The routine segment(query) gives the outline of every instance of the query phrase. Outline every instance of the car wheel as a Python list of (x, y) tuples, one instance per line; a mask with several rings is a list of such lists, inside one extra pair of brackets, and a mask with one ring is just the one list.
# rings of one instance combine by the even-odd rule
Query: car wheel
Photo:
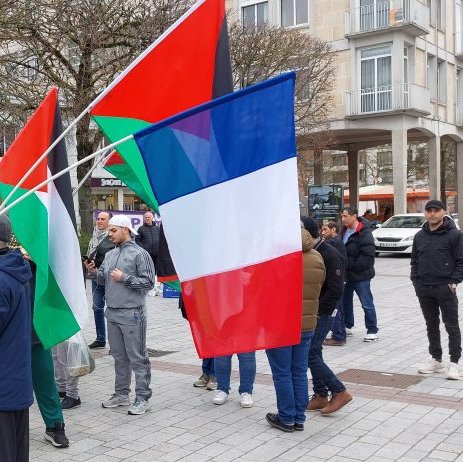
[(380, 253), (381, 252), (377, 252), (376, 250), (375, 255), (375, 257), (378, 257)]

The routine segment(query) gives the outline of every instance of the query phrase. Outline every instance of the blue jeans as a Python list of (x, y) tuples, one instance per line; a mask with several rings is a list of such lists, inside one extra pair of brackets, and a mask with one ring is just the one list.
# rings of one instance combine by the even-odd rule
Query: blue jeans
[(105, 305), (105, 285), (98, 285), (95, 280), (92, 280), (92, 289), (93, 309), (95, 322), (97, 341), (99, 342), (106, 343), (106, 332), (104, 311)]
[(312, 339), (314, 332), (302, 332), (300, 344), (296, 345), (265, 350), (267, 354), (272, 373), (277, 400), (278, 415), (282, 423), (289, 425), (305, 422), (305, 411), (309, 401), (307, 372), (308, 366), (307, 360)]
[[(256, 363), (255, 352), (250, 352), (246, 353), (241, 353), (237, 354), (239, 362), (239, 371), (240, 377), (239, 394), (248, 393), (252, 394), (256, 371)], [(222, 391), (228, 394), (230, 390), (231, 364), (232, 360), (232, 355), (227, 356), (214, 357), (214, 366), (217, 382), (217, 389)]]
[(314, 393), (324, 397), (328, 396), (329, 392), (334, 393), (345, 391), (345, 386), (338, 380), (336, 376), (324, 361), (322, 353), (323, 348), (322, 344), (327, 334), (331, 328), (334, 318), (328, 315), (320, 315), (317, 320), (317, 324), (311, 344), (308, 357), (309, 358), (308, 363), (311, 371)]
[(214, 358), (207, 358), (202, 360), (202, 373), (207, 376), (215, 376), (214, 367)]
[(332, 329), (331, 327), (332, 335), (332, 339), (339, 341), (346, 341), (346, 335), (344, 315), (344, 310), (342, 297), (336, 306), (337, 311), (332, 323)]
[(368, 334), (372, 333), (376, 334), (378, 332), (376, 312), (370, 287), (370, 280), (354, 282), (347, 282), (344, 291), (343, 299), (344, 313), (345, 327), (351, 329), (354, 325), (353, 297), (354, 291), (358, 296), (364, 311), (366, 329)]

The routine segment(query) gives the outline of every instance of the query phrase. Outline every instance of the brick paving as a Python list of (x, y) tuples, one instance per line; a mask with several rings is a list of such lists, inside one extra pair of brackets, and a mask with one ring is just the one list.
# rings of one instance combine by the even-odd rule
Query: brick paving
[[(269, 367), (264, 352), (257, 352), (257, 374), (254, 393), (255, 406), (248, 410), (239, 406), (237, 362), (233, 362), (232, 389), (229, 402), (222, 406), (212, 405), (212, 392), (194, 388), (191, 384), (201, 372), (187, 323), (182, 319), (175, 300), (149, 296), (148, 348), (174, 352), (161, 357), (151, 358), (153, 398), (151, 411), (143, 416), (128, 416), (125, 409), (102, 409), (101, 402), (111, 394), (114, 380), (113, 361), (106, 348), (95, 353), (97, 369), (79, 382), (82, 407), (65, 412), (66, 428), (72, 445), (66, 449), (55, 449), (43, 439), (44, 426), (36, 405), (31, 408), (31, 461), (83, 461), (102, 462), (131, 461), (135, 462), (212, 461), (218, 462), (311, 461), (463, 461), (463, 381), (448, 381), (443, 373), (430, 376), (420, 376), (423, 380), (405, 389), (356, 383), (345, 383), (355, 397), (354, 402), (335, 415), (324, 417), (316, 413), (308, 414), (304, 432), (285, 434), (269, 427), (265, 420), (265, 414), (275, 410), (275, 397)], [(364, 332), (362, 311), (357, 302), (355, 309), (356, 327), (346, 346), (325, 348), (325, 358), (337, 373), (352, 369), (396, 374), (417, 375), (417, 368), (428, 355), (424, 322), (412, 287), (408, 279), (409, 259), (393, 256), (378, 258), (376, 264), (377, 277), (372, 282), (378, 316), (380, 341), (369, 345), (362, 342)], [(89, 321), (85, 334), (88, 341), (94, 340), (93, 322)], [(446, 332), (442, 331), (442, 344), (447, 345)]]

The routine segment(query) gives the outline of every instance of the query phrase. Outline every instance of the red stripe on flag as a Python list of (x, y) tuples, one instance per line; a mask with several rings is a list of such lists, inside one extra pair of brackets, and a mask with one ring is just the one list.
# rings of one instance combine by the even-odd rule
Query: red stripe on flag
[(204, 277), (182, 283), (182, 293), (189, 321), (198, 354), (202, 358), (233, 354), (296, 344), (300, 342), (302, 315), (302, 252), (296, 252), (273, 260), (224, 273)]

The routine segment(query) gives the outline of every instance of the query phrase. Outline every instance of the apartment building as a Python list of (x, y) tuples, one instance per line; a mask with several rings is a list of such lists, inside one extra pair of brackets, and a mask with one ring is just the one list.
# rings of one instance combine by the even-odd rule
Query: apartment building
[(439, 197), (441, 180), (440, 164), (441, 142), (445, 139), (454, 141), (457, 146), (457, 158), (458, 210), (463, 209), (463, 0), (228, 0), (228, 5), (244, 24), (258, 24), (264, 21), (310, 33), (330, 42), (338, 54), (338, 68), (333, 111), (327, 127), (335, 137), (330, 149), (347, 153), (351, 204), (358, 204), (360, 161), (359, 151), (389, 144), (392, 154), (392, 179), (394, 186), (394, 213), (406, 212), (407, 160), (409, 143), (427, 143), (429, 151), (429, 185), (431, 197)]

